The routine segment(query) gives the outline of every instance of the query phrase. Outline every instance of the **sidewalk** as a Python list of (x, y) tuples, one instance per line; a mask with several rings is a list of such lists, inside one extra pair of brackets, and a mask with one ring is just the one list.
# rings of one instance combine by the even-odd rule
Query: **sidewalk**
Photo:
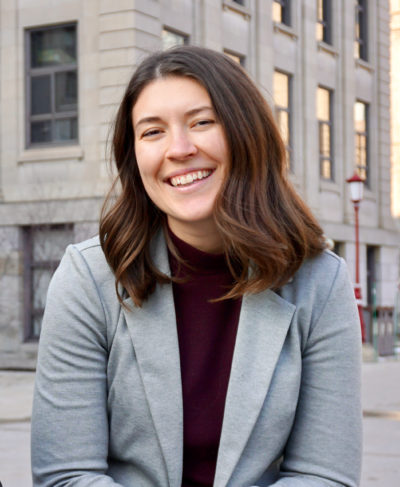
[(363, 394), (362, 398), (363, 402), (364, 418), (363, 424), (364, 430), (364, 441), (363, 470), (361, 487), (396, 487), (400, 485), (400, 361), (383, 361), (375, 363), (363, 363)]
[[(374, 363), (364, 363), (362, 372), (363, 390), (364, 430), (364, 445), (363, 468), (361, 487), (396, 487), (400, 485), (400, 361), (389, 361), (385, 360)], [(0, 480), (4, 487), (31, 487), (30, 466), (30, 420), (34, 373), (28, 372), (12, 372), (0, 371)]]
[(28, 487), (32, 485), (30, 471), (30, 422), (34, 377), (34, 372), (12, 372), (0, 371), (0, 481), (4, 487)]

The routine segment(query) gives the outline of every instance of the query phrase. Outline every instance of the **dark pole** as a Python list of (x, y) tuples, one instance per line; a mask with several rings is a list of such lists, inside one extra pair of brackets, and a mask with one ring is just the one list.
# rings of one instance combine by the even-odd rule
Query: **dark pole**
[(363, 310), (361, 301), (362, 297), (360, 282), (359, 269), (359, 201), (354, 201), (355, 221), (355, 295), (357, 302), (361, 328), (362, 342), (365, 342), (365, 325), (363, 315)]

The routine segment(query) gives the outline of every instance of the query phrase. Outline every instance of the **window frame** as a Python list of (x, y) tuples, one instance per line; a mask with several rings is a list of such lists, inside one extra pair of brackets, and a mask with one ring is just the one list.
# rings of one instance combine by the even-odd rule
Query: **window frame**
[[(368, 61), (368, 0), (355, 0), (355, 18), (354, 29), (355, 57), (364, 61)], [(359, 35), (357, 38), (357, 26), (359, 26)]]
[[(327, 44), (332, 45), (332, 4), (331, 0), (317, 0), (317, 18), (316, 20), (318, 29), (318, 25), (322, 25), (322, 38), (320, 39), (316, 35), (318, 42), (323, 42)], [(320, 3), (321, 1), (322, 13), (322, 18), (319, 17), (319, 9)]]
[[(72, 145), (77, 145), (79, 142), (79, 76), (78, 55), (79, 51), (78, 38), (78, 22), (67, 22), (69, 23), (55, 24), (44, 26), (25, 29), (25, 97), (25, 147), (29, 148), (50, 147)], [(31, 67), (31, 54), (32, 48), (31, 37), (31, 33), (59, 29), (67, 27), (75, 27), (76, 62), (48, 67), (43, 67), (35, 68)], [(76, 138), (67, 140), (51, 140), (47, 142), (32, 142), (31, 137), (31, 124), (36, 121), (51, 121), (53, 137), (54, 135), (54, 124), (55, 120), (73, 119), (74, 117), (77, 121), (77, 134)], [(76, 110), (57, 113), (55, 109), (55, 77), (57, 73), (76, 71), (77, 87), (77, 95)], [(51, 113), (47, 114), (31, 115), (31, 102), (32, 98), (31, 91), (31, 81), (33, 77), (37, 77), (50, 74), (51, 82), (50, 88), (51, 90)]]
[(64, 224), (54, 224), (26, 225), (21, 227), (23, 259), (23, 336), (24, 342), (30, 342), (37, 341), (40, 335), (34, 334), (34, 319), (38, 316), (43, 316), (44, 308), (34, 308), (34, 286), (33, 279), (35, 269), (51, 270), (52, 275), (60, 263), (60, 260), (49, 259), (45, 260), (35, 261), (33, 256), (34, 246), (34, 233), (43, 230), (64, 230), (67, 232), (73, 232), (73, 223), (68, 223)]
[(281, 11), (281, 20), (278, 22), (287, 26), (291, 26), (291, 5), (290, 0), (273, 0), (272, 5), (272, 7), (276, 4), (280, 5)]
[[(365, 131), (358, 131), (356, 128), (356, 123), (355, 116), (353, 121), (354, 131), (354, 163), (355, 169), (358, 175), (363, 178), (365, 183), (366, 187), (370, 188), (370, 103), (364, 101), (356, 98), (354, 105), (354, 112), (357, 103), (363, 104), (365, 108)], [(362, 147), (358, 144), (358, 140), (362, 137), (366, 138), (365, 139), (365, 166), (360, 165), (358, 160), (363, 159), (358, 157), (358, 147)]]
[[(323, 120), (318, 117), (318, 105), (317, 108), (318, 136), (318, 148), (319, 158), (320, 178), (325, 181), (335, 181), (334, 147), (334, 115), (333, 111), (334, 105), (333, 101), (334, 97), (334, 90), (322, 85), (318, 85), (317, 90), (324, 90), (328, 93), (329, 97), (329, 116), (328, 120)], [(330, 143), (329, 152), (329, 156), (325, 156), (321, 151), (321, 127), (326, 126), (329, 128), (329, 139)], [(323, 175), (323, 167), (326, 162), (329, 162), (330, 176), (329, 179)], [(317, 101), (318, 99), (318, 93), (317, 95)]]
[(163, 32), (165, 31), (177, 36), (181, 37), (183, 40), (183, 45), (189, 45), (190, 43), (190, 36), (178, 30), (165, 25), (163, 25), (161, 31), (161, 36), (162, 50), (167, 50), (165, 49), (171, 48), (175, 46), (178, 46), (180, 44), (175, 44), (174, 46), (164, 47), (163, 42)]
[(246, 64), (246, 56), (238, 53), (234, 51), (227, 49), (223, 48), (223, 53), (229, 57), (234, 61), (244, 68), (245, 68)]
[(288, 115), (288, 142), (285, 146), (287, 161), (287, 166), (290, 171), (294, 173), (293, 148), (293, 74), (275, 68), (273, 74), (278, 73), (287, 77), (288, 83), (288, 107), (281, 106), (276, 104), (275, 93), (273, 89), (274, 112), (274, 116), (280, 133), (283, 140), (279, 123), (279, 118), (278, 113), (282, 112), (286, 112)]

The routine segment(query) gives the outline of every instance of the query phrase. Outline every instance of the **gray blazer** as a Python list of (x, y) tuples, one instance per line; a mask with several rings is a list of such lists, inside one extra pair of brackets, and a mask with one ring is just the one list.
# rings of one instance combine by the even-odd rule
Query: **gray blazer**
[[(179, 353), (172, 285), (160, 285), (141, 308), (135, 308), (129, 298), (125, 302), (132, 309), (124, 310), (117, 301), (113, 274), (107, 264), (97, 238), (68, 248), (49, 288), (40, 344), (32, 420), (32, 459), (34, 486), (74, 486), (177, 487), (181, 486), (183, 441), (182, 400)], [(361, 452), (360, 361), (361, 344), (358, 317), (352, 289), (344, 262), (331, 252), (325, 252), (320, 256), (306, 262), (291, 281), (277, 293), (269, 290), (243, 298), (223, 421), (214, 485), (220, 487), (276, 486), (289, 487), (357, 486), (359, 481)], [(164, 239), (160, 234), (152, 245), (156, 265), (166, 273), (170, 272)]]

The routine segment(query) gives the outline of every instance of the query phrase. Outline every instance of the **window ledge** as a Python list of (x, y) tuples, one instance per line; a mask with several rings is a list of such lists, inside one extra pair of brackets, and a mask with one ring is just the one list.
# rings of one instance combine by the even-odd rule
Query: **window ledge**
[(226, 10), (231, 10), (236, 12), (240, 14), (247, 20), (249, 20), (251, 16), (251, 12), (249, 8), (232, 1), (233, 0), (223, 0), (223, 9)]
[(281, 33), (290, 37), (290, 38), (294, 40), (298, 39), (298, 35), (297, 34), (292, 27), (288, 26), (287, 25), (282, 23), (278, 23), (274, 21), (273, 24), (274, 32)]
[(324, 52), (332, 56), (333, 57), (338, 57), (339, 55), (339, 51), (331, 45), (326, 43), (322, 41), (318, 41), (318, 50), (322, 52)]
[(82, 148), (79, 146), (64, 146), (62, 147), (42, 148), (32, 149), (27, 149), (22, 152), (19, 157), (18, 163), (33, 162), (45, 161), (64, 160), (73, 159), (82, 160), (84, 154)]
[(359, 67), (369, 72), (373, 73), (375, 70), (373, 66), (368, 62), (364, 60), (360, 59), (355, 59), (355, 63), (356, 67)]
[(329, 192), (339, 194), (341, 193), (338, 183), (332, 180), (322, 179), (320, 179), (320, 183), (319, 188), (320, 186), (320, 191)]
[[(375, 192), (370, 188), (364, 185), (364, 193), (363, 200), (371, 201), (375, 202), (377, 198)], [(360, 204), (361, 206), (362, 204), (362, 200)]]

